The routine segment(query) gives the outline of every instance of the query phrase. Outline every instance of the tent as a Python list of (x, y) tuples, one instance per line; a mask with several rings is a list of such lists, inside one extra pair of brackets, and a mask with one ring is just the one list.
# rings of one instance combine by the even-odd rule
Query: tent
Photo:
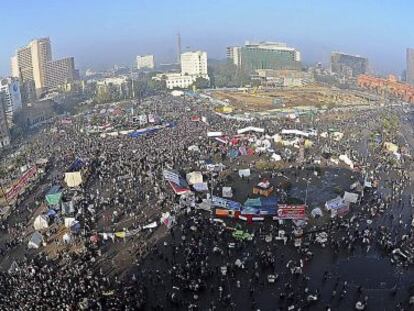
[(203, 177), (202, 173), (198, 171), (193, 171), (195, 172), (187, 173), (186, 175), (186, 179), (189, 185), (195, 185), (193, 184), (203, 183)]
[(65, 217), (64, 219), (64, 223), (66, 228), (70, 228), (76, 220), (75, 218), (71, 217)]
[(249, 177), (250, 175), (250, 169), (240, 169), (238, 172), (239, 176), (242, 177)]
[(69, 172), (65, 173), (65, 182), (67, 185), (70, 188), (79, 186), (82, 182), (82, 178), (80, 170), (76, 172)]
[(197, 183), (193, 184), (193, 188), (198, 192), (202, 192), (210, 190), (208, 188), (208, 184), (205, 182), (201, 182), (203, 183)]
[(271, 160), (277, 162), (282, 160), (282, 157), (279, 155), (275, 153), (273, 153), (271, 157)]
[(384, 144), (384, 148), (389, 152), (394, 153), (398, 152), (398, 146), (390, 142), (385, 142)]
[(62, 196), (62, 192), (59, 186), (55, 185), (47, 192), (46, 196), (46, 200), (49, 205), (56, 205), (60, 203)]
[(343, 154), (339, 156), (339, 160), (341, 160), (342, 161), (353, 169), (354, 167), (354, 165), (351, 159), (346, 155)]
[(357, 203), (358, 199), (358, 194), (356, 193), (347, 192), (345, 191), (343, 198), (344, 201), (346, 202), (353, 203)]
[(264, 129), (262, 128), (255, 127), (249, 126), (250, 127), (243, 128), (237, 131), (237, 134), (243, 134), (247, 132), (251, 132), (264, 133)]
[(67, 172), (73, 172), (78, 171), (85, 167), (86, 167), (86, 162), (79, 158), (76, 158), (72, 164), (71, 164), (67, 170)]
[(43, 236), (39, 232), (35, 231), (32, 235), (29, 242), (28, 243), (28, 248), (30, 249), (32, 248), (37, 249), (42, 245), (43, 241)]
[(233, 196), (233, 192), (231, 187), (223, 187), (222, 190), (222, 196), (226, 198), (231, 198)]
[(37, 231), (48, 228), (49, 226), (48, 221), (49, 223), (49, 217), (46, 215), (40, 215), (36, 217), (33, 224), (34, 229)]

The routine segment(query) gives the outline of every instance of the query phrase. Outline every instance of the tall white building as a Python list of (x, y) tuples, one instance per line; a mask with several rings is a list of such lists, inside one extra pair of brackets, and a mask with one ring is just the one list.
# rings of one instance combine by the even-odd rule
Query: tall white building
[(192, 75), (198, 77), (202, 77), (208, 79), (207, 66), (207, 53), (203, 51), (196, 51), (192, 52), (186, 52), (181, 54), (181, 75)]
[(145, 55), (143, 56), (137, 56), (136, 59), (136, 63), (137, 69), (153, 69), (155, 68), (155, 64), (154, 55)]
[(18, 79), (14, 78), (6, 78), (0, 80), (0, 93), (2, 94), (3, 106), (6, 117), (9, 127), (12, 125), (13, 114), (22, 108), (22, 101), (20, 89), (20, 85)]

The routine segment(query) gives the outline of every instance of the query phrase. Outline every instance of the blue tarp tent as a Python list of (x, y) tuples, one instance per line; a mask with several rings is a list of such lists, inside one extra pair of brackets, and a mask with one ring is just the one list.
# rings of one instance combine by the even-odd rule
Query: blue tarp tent
[(246, 208), (251, 207), (256, 208), (260, 208), (262, 205), (260, 198), (257, 198), (253, 199), (247, 199), (244, 204), (245, 209)]
[(260, 199), (262, 208), (263, 207), (277, 207), (278, 202), (278, 198), (274, 196), (270, 196), (272, 197), (261, 197)]
[(68, 172), (76, 172), (80, 170), (82, 168), (86, 166), (86, 164), (82, 159), (78, 158), (76, 158), (72, 164), (69, 167), (67, 171)]

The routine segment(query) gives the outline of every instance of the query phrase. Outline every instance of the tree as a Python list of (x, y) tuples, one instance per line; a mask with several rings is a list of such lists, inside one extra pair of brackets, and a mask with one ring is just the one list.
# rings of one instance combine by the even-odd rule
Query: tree
[(209, 87), (210, 85), (210, 81), (207, 79), (200, 77), (198, 77), (194, 83), (194, 86), (198, 89), (204, 89)]

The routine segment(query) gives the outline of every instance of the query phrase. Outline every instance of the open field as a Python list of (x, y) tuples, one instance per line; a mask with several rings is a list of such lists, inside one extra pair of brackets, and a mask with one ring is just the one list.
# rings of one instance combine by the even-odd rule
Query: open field
[(269, 90), (259, 89), (254, 89), (239, 91), (215, 91), (211, 93), (211, 97), (227, 102), (237, 110), (242, 111), (263, 111), (277, 108), (312, 107), (322, 108), (325, 106), (329, 108), (356, 105), (366, 105), (370, 103), (363, 93), (347, 90), (334, 89), (316, 85), (307, 87), (278, 90), (274, 89)]

